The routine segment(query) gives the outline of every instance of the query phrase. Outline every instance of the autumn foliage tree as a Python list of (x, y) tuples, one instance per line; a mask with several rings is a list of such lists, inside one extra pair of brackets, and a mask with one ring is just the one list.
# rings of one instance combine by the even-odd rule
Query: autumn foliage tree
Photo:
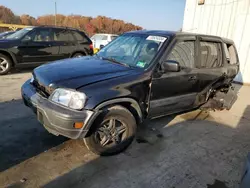
[[(131, 23), (126, 23), (122, 20), (113, 19), (108, 17), (102, 16), (97, 16), (96, 18), (88, 17), (80, 15), (70, 15), (66, 16), (61, 14), (57, 14), (56, 17), (56, 24), (59, 26), (64, 26), (76, 28), (84, 31), (90, 36), (91, 36), (96, 33), (106, 33), (121, 34), (128, 31), (135, 30), (141, 30), (142, 28)], [(15, 24), (30, 25), (54, 25), (55, 23), (55, 15), (48, 15), (40, 16), (37, 18), (35, 18), (31, 16), (26, 14), (19, 16), (15, 15), (10, 9), (3, 6), (0, 6), (0, 22), (5, 23)]]

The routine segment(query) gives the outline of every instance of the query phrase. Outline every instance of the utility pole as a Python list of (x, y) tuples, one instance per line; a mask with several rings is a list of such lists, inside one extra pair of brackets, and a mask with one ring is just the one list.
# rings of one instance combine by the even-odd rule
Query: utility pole
[(55, 27), (57, 24), (57, 4), (55, 0)]

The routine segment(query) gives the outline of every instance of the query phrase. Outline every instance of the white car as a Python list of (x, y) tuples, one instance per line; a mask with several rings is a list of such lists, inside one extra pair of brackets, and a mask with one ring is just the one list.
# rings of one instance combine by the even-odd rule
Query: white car
[(102, 47), (100, 46), (104, 46), (106, 45), (117, 37), (119, 35), (111, 34), (96, 34), (92, 36), (91, 39), (93, 43), (93, 47), (99, 49)]

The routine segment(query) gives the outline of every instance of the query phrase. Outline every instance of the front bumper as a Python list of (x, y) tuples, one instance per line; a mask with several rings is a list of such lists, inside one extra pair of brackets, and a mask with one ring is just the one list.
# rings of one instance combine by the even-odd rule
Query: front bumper
[[(72, 139), (76, 139), (85, 137), (94, 119), (98, 113), (93, 111), (87, 110), (78, 111), (67, 108), (54, 103), (46, 98), (42, 97), (36, 90), (32, 84), (30, 84), (30, 79), (24, 83), (21, 89), (22, 97), (25, 105), (31, 108), (37, 115), (38, 121), (51, 133), (55, 135), (62, 135)], [(75, 122), (81, 122), (84, 124), (82, 128), (78, 129), (73, 127)]]

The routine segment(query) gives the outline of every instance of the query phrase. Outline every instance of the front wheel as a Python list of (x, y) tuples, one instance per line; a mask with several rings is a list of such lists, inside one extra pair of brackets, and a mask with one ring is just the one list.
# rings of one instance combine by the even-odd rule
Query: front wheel
[(6, 74), (10, 71), (12, 63), (11, 59), (7, 56), (2, 54), (0, 54), (0, 75), (4, 75)]
[(92, 131), (90, 136), (84, 139), (85, 144), (88, 149), (95, 153), (99, 155), (110, 155), (117, 154), (121, 152), (127, 148), (132, 142), (136, 132), (136, 122), (134, 117), (131, 112), (127, 109), (119, 105), (108, 108), (107, 111), (102, 114), (93, 125), (94, 127)]

